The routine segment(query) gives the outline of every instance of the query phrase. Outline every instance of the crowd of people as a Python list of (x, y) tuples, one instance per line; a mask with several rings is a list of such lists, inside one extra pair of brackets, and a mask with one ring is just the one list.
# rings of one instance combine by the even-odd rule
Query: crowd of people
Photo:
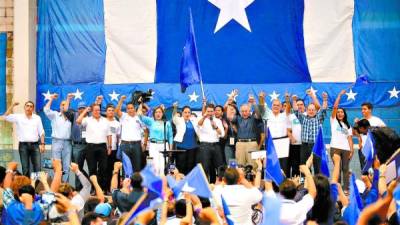
[[(216, 105), (203, 98), (203, 107), (198, 115), (190, 107), (173, 104), (172, 118), (167, 118), (164, 105), (152, 109), (139, 99), (139, 103), (127, 102), (126, 96), (122, 96), (116, 106), (109, 104), (102, 110), (102, 96), (98, 96), (91, 106), (79, 101), (76, 112), (69, 107), (73, 95), (69, 94), (61, 103), (58, 111), (52, 109), (52, 103), (59, 95), (53, 94), (43, 109), (45, 115), (51, 122), (52, 133), (51, 137), (52, 169), (44, 171), (41, 165), (41, 155), (45, 150), (45, 136), (41, 118), (35, 114), (34, 102), (29, 101), (24, 104), (24, 113), (17, 114), (12, 112), (19, 103), (13, 103), (0, 119), (16, 124), (21, 171), (17, 170), (19, 164), (11, 161), (6, 168), (0, 168), (2, 224), (33, 224), (66, 222), (70, 224), (124, 224), (136, 208), (147, 191), (142, 184), (143, 178), (139, 172), (147, 165), (151, 165), (154, 173), (163, 179), (163, 202), (160, 207), (141, 214), (135, 218), (134, 224), (234, 224), (238, 225), (267, 224), (398, 224), (393, 192), (397, 185), (396, 181), (389, 182), (386, 178), (387, 163), (400, 145), (400, 139), (382, 120), (372, 114), (373, 106), (369, 103), (362, 104), (362, 118), (350, 123), (345, 109), (338, 106), (345, 89), (339, 93), (328, 116), (328, 94), (322, 93), (322, 105), (312, 91), (308, 89), (307, 94), (311, 100), (307, 106), (304, 100), (286, 93), (284, 102), (274, 98), (270, 107), (266, 101), (266, 94), (262, 91), (257, 96), (249, 95), (248, 102), (238, 106), (233, 97), (229, 97), (224, 105)], [(201, 164), (212, 191), (212, 198), (204, 198), (185, 189), (180, 193), (174, 193), (167, 179), (182, 180), (197, 164)], [(320, 174), (321, 158), (312, 152), (320, 128), (327, 117), (330, 121), (331, 137), (329, 152), (333, 163), (333, 172), (331, 178)], [(265, 143), (266, 138), (272, 138), (285, 180), (279, 184), (265, 177), (266, 160), (257, 153), (266, 148)], [(368, 135), (375, 136), (375, 149), (374, 162), (369, 169), (360, 174), (351, 173), (349, 167), (355, 151), (353, 139), (358, 139), (358, 152), (361, 169), (365, 169), (366, 160), (362, 151)], [(356, 184), (363, 210), (354, 222), (353, 203), (354, 185)], [(130, 162), (133, 173), (127, 175), (122, 162)], [(70, 174), (75, 176), (74, 182), (70, 184)], [(360, 177), (357, 181), (352, 181), (353, 174)]]

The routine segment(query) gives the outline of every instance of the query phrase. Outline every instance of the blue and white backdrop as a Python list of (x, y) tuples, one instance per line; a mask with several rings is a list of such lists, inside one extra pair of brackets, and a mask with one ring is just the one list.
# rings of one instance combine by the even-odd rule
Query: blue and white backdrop
[(213, 102), (223, 103), (234, 88), (239, 89), (238, 102), (246, 101), (249, 93), (256, 93), (261, 90), (267, 91), (269, 99), (282, 98), (286, 91), (304, 98), (306, 89), (311, 88), (320, 96), (324, 91), (328, 93), (331, 105), (341, 89), (350, 87), (359, 75), (367, 75), (372, 82), (367, 85), (356, 86), (348, 90), (341, 104), (345, 107), (359, 107), (362, 102), (369, 101), (379, 107), (399, 106), (400, 88), (400, 1), (396, 0), (278, 0), (83, 0), (40, 0), (38, 4), (37, 85), (37, 107), (42, 108), (51, 93), (57, 93), (63, 98), (70, 92), (75, 93), (73, 108), (80, 101), (92, 103), (97, 95), (103, 95), (106, 103), (117, 103), (121, 95), (128, 95), (135, 90), (154, 89), (154, 98), (150, 105), (163, 103), (168, 106), (177, 101), (181, 104), (199, 108), (201, 104), (201, 93), (199, 85), (190, 86), (185, 93), (181, 93), (179, 84), (180, 62), (189, 24), (189, 6), (192, 11), (201, 71), (207, 98)]

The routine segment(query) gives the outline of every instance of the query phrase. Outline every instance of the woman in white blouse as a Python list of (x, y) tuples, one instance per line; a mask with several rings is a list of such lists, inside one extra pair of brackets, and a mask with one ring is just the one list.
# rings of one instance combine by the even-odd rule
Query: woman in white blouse
[(337, 168), (339, 167), (339, 176), (342, 171), (343, 185), (343, 189), (348, 192), (349, 188), (349, 163), (354, 153), (352, 137), (352, 130), (347, 118), (347, 114), (345, 109), (339, 107), (339, 103), (342, 95), (346, 93), (346, 91), (342, 90), (337, 97), (333, 107), (333, 109), (330, 120), (332, 136), (331, 134), (330, 150), (331, 156), (334, 162), (341, 162), (334, 166)]

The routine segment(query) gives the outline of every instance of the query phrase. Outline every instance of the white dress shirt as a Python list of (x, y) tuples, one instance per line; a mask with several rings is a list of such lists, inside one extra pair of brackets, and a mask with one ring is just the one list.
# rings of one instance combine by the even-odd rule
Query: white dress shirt
[(213, 120), (218, 128), (221, 132), (219, 135), (216, 130), (216, 129), (213, 128), (211, 124), (211, 122), (209, 118), (204, 119), (202, 126), (199, 126), (197, 120), (196, 123), (195, 123), (198, 129), (198, 134), (200, 142), (204, 142), (213, 143), (219, 142), (219, 138), (224, 136), (224, 129), (222, 123), (220, 119), (214, 117)]
[(289, 119), (291, 126), (292, 131), (292, 135), (296, 141), (295, 143), (291, 143), (295, 145), (300, 145), (301, 143), (301, 124), (299, 120), (296, 116), (296, 115), (292, 113), (292, 114), (289, 115)]
[(48, 117), (51, 122), (52, 132), (52, 137), (54, 138), (67, 140), (71, 138), (71, 125), (72, 125), (71, 121), (66, 118), (62, 113), (55, 111), (52, 110), (48, 108), (45, 108), (44, 111), (45, 115)]
[(92, 144), (98, 144), (107, 143), (107, 136), (108, 136), (112, 135), (111, 131), (110, 126), (107, 119), (101, 116), (98, 120), (91, 116), (89, 117), (85, 117), (82, 121), (82, 126), (86, 128), (86, 142)]
[(133, 117), (128, 114), (123, 112), (121, 118), (120, 117), (121, 129), (121, 140), (126, 141), (141, 141), (143, 129), (144, 129), (144, 126), (137, 115)]
[(229, 208), (231, 214), (230, 217), (234, 224), (241, 225), (252, 225), (252, 215), (253, 211), (251, 206), (258, 203), (262, 200), (262, 193), (255, 187), (251, 188), (247, 188), (242, 185), (222, 185), (220, 186), (216, 186), (213, 192), (214, 198), (219, 206), (222, 208), (222, 204), (221, 195), (222, 195)]
[(312, 195), (307, 194), (298, 202), (292, 201), (294, 200), (283, 199), (282, 201), (280, 219), (281, 224), (286, 225), (302, 225), (306, 219), (307, 214), (309, 210), (313, 207), (314, 203), (314, 199), (310, 196)]
[(34, 114), (32, 114), (31, 118), (29, 118), (24, 114), (10, 114), (7, 116), (5, 116), (5, 120), (16, 124), (16, 131), (19, 142), (38, 142), (41, 135), (44, 135), (44, 131), (41, 119), (38, 115)]
[(287, 136), (287, 129), (290, 128), (290, 122), (285, 112), (284, 112), (276, 115), (272, 113), (268, 115), (267, 125), (270, 130), (272, 138), (276, 138), (283, 137)]
[(120, 122), (114, 119), (115, 120), (111, 120), (113, 121), (108, 120), (109, 126), (110, 124), (110, 129), (112, 137), (112, 142), (111, 147), (112, 145), (112, 150), (117, 150), (117, 143), (119, 135), (120, 137), (121, 126)]

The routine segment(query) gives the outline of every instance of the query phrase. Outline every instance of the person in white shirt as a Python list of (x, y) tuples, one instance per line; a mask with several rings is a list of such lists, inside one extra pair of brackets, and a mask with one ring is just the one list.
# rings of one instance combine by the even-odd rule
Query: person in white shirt
[[(370, 126), (375, 127), (385, 127), (386, 125), (381, 119), (377, 117), (372, 115), (373, 106), (372, 104), (368, 102), (364, 102), (361, 106), (361, 111), (363, 118), (360, 119), (356, 118), (355, 120), (356, 124), (359, 120), (365, 119), (368, 120)], [(360, 164), (362, 168), (364, 167), (364, 163), (365, 159), (363, 154), (361, 152), (363, 146), (366, 140), (367, 136), (367, 135), (362, 133), (358, 133), (356, 129), (355, 128), (354, 133), (358, 137), (359, 156)]]
[(109, 124), (111, 133), (111, 152), (108, 156), (107, 161), (107, 172), (106, 177), (107, 185), (107, 189), (106, 189), (102, 191), (106, 191), (111, 192), (110, 187), (109, 189), (111, 183), (112, 173), (114, 166), (114, 164), (117, 160), (117, 149), (120, 137), (121, 125), (115, 118), (115, 110), (114, 105), (110, 104), (106, 106), (106, 118)]
[[(272, 111), (265, 103), (265, 95), (263, 92), (260, 97), (260, 103), (262, 111), (262, 116), (267, 122), (267, 126), (269, 129), (278, 155), (281, 167), (287, 177), (290, 177), (290, 173), (288, 164), (289, 150), (289, 145), (290, 141), (288, 135), (288, 131), (290, 127), (288, 116), (290, 112), (290, 99), (288, 94), (285, 94), (285, 99), (286, 107), (282, 113), (282, 104), (280, 100), (276, 99), (272, 101)], [(287, 156), (281, 152), (286, 152), (287, 150)]]
[(175, 157), (176, 161), (176, 166), (180, 172), (186, 175), (189, 172), (195, 167), (195, 163), (197, 151), (197, 128), (196, 123), (198, 119), (191, 117), (191, 110), (189, 106), (184, 106), (182, 109), (182, 116), (179, 116), (177, 112), (178, 103), (175, 102), (173, 110), (173, 122), (176, 127), (176, 134), (174, 138), (178, 150), (183, 150), (183, 152), (178, 152)]
[(333, 159), (336, 157), (340, 159), (341, 165), (334, 165), (339, 167), (342, 172), (342, 175), (344, 186), (343, 188), (346, 193), (349, 189), (349, 163), (354, 153), (353, 146), (352, 134), (352, 130), (347, 118), (347, 114), (345, 109), (339, 107), (341, 96), (345, 94), (347, 90), (342, 90), (337, 97), (335, 102), (333, 108), (330, 120), (331, 130), (330, 154)]
[(220, 150), (219, 139), (224, 136), (224, 129), (221, 120), (215, 118), (214, 113), (214, 105), (209, 103), (206, 107), (206, 111), (196, 125), (197, 126), (198, 134), (197, 132), (200, 142), (199, 151), (197, 155), (197, 162), (202, 164), (206, 174), (210, 179), (211, 184), (215, 182), (215, 176), (209, 176), (216, 174), (216, 169), (224, 164), (223, 156)]
[(313, 177), (309, 169), (306, 165), (300, 165), (300, 172), (305, 175), (305, 187), (307, 187), (308, 193), (300, 201), (296, 202), (294, 200), (297, 192), (297, 188), (295, 183), (291, 180), (287, 179), (280, 184), (279, 189), (279, 194), (285, 199), (282, 199), (280, 218), (280, 223), (283, 225), (302, 225), (305, 221), (307, 217), (307, 213), (311, 210), (314, 204), (314, 200), (317, 194), (316, 188)]
[(44, 153), (45, 147), (44, 137), (45, 133), (43, 127), (41, 118), (37, 115), (33, 114), (34, 110), (34, 103), (31, 101), (27, 101), (24, 106), (24, 113), (18, 114), (13, 114), (12, 111), (15, 106), (20, 104), (17, 102), (13, 103), (7, 110), (0, 118), (0, 120), (4, 120), (16, 124), (16, 132), (19, 143), (18, 147), (20, 156), (23, 175), (30, 177), (30, 161), (33, 167), (33, 172), (39, 172), (41, 167), (41, 157), (40, 153)]
[(44, 112), (51, 122), (52, 134), (52, 144), (51, 148), (52, 152), (52, 158), (61, 160), (62, 164), (63, 176), (63, 182), (67, 182), (69, 175), (69, 168), (71, 161), (72, 156), (71, 133), (71, 128), (72, 124), (70, 120), (73, 118), (72, 114), (68, 110), (70, 101), (74, 94), (68, 94), (67, 99), (63, 101), (61, 101), (60, 105), (59, 112), (51, 110), (51, 106), (53, 102), (58, 96), (58, 94), (53, 94), (47, 103), (44, 108)]
[(122, 112), (121, 108), (123, 103), (126, 99), (126, 95), (122, 95), (115, 110), (117, 116), (120, 120), (121, 126), (121, 142), (120, 146), (121, 152), (123, 152), (130, 158), (133, 168), (134, 172), (139, 172), (143, 168), (143, 164), (142, 160), (143, 156), (143, 151), (146, 149), (142, 149), (141, 145), (142, 133), (146, 126), (142, 123), (137, 115), (134, 105), (131, 101), (126, 104), (126, 112)]
[(253, 213), (252, 206), (258, 203), (262, 200), (262, 193), (248, 181), (245, 179), (243, 170), (234, 168), (227, 168), (225, 171), (223, 180), (226, 185), (219, 185), (214, 189), (213, 194), (218, 206), (222, 208), (222, 201), (221, 196), (223, 197), (231, 213), (230, 218), (234, 224), (247, 225), (252, 225), (252, 215)]
[[(103, 190), (107, 190), (106, 183), (107, 185), (106, 179), (107, 159), (107, 155), (110, 155), (112, 150), (112, 136), (110, 126), (106, 118), (102, 117), (100, 114), (100, 105), (96, 104), (91, 105), (93, 106), (85, 109), (79, 116), (76, 121), (79, 124), (86, 128), (86, 140), (87, 144), (86, 157), (87, 162), (89, 171), (89, 175), (96, 175), (99, 179), (99, 184)], [(91, 110), (92, 112), (92, 116), (86, 117), (84, 116)]]

